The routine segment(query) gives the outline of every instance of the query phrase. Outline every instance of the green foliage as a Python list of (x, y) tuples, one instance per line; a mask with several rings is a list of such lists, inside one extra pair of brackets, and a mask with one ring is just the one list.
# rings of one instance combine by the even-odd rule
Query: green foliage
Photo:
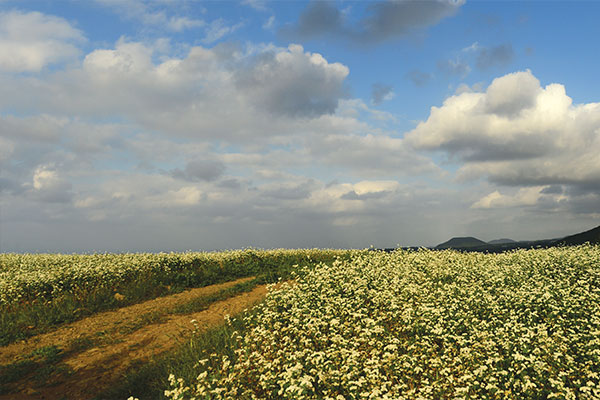
[[(99, 312), (133, 304), (149, 299), (179, 292), (187, 288), (200, 287), (254, 275), (259, 275), (264, 282), (271, 282), (289, 275), (296, 265), (305, 266), (317, 261), (330, 262), (337, 256), (346, 256), (347, 251), (325, 250), (262, 250), (249, 249), (244, 250), (210, 253), (109, 254), (75, 255), (45, 254), (0, 254), (0, 346), (47, 331), (59, 324), (71, 322)], [(116, 298), (116, 293), (123, 296), (121, 301)]]
[(248, 292), (255, 288), (263, 279), (256, 278), (250, 281), (239, 283), (232, 287), (220, 291), (220, 292), (210, 295), (196, 298), (184, 304), (178, 306), (171, 310), (171, 313), (176, 314), (189, 314), (205, 310), (212, 304), (218, 301), (227, 299), (244, 292)]
[(105, 399), (128, 398), (132, 396), (141, 399), (165, 399), (164, 388), (169, 386), (169, 375), (183, 377), (188, 381), (192, 381), (199, 373), (197, 360), (206, 358), (213, 354), (225, 355), (230, 357), (234, 357), (234, 350), (237, 344), (233, 336), (234, 332), (244, 328), (242, 319), (231, 320), (230, 324), (219, 326), (203, 332), (195, 330), (189, 340), (181, 344), (178, 349), (170, 353), (133, 367), (131, 371), (126, 375), (118, 385), (97, 397), (96, 400)]
[(47, 380), (50, 375), (57, 373), (68, 373), (68, 370), (63, 366), (57, 365), (64, 356), (63, 350), (55, 346), (46, 346), (35, 350), (18, 361), (11, 364), (0, 366), (0, 394), (6, 391), (6, 385), (19, 380), (26, 376), (31, 375), (31, 379), (38, 384), (42, 384)]

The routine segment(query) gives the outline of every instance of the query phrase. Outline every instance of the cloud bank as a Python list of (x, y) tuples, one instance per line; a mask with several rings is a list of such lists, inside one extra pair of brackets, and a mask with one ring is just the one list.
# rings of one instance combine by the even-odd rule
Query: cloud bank
[[(563, 85), (555, 83), (542, 87), (538, 79), (528, 70), (508, 74), (495, 79), (484, 92), (466, 92), (447, 98), (441, 107), (432, 107), (429, 117), (406, 135), (406, 140), (418, 149), (443, 152), (459, 163), (458, 178), (464, 180), (485, 177), (492, 183), (510, 187), (538, 187), (537, 194), (546, 186), (566, 185), (574, 196), (600, 196), (600, 103), (573, 104)], [(512, 202), (501, 196), (499, 192), (495, 192), (478, 202), (478, 206), (489, 206)]]

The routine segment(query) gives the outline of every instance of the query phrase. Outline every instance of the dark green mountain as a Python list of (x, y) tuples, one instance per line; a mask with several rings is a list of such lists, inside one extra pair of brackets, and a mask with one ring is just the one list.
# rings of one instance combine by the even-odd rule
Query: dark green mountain
[(437, 249), (446, 249), (450, 248), (463, 249), (483, 246), (487, 246), (487, 243), (476, 238), (472, 237), (456, 237), (451, 239), (446, 242), (440, 244), (435, 247)]
[[(445, 249), (456, 249), (461, 251), (474, 252), (499, 253), (519, 249), (548, 248), (558, 246), (579, 245), (588, 242), (591, 244), (600, 244), (600, 226), (590, 230), (561, 238), (529, 241), (514, 241), (510, 239), (500, 239), (491, 241), (487, 243), (473, 237), (455, 237), (446, 242), (440, 244), (433, 248), (438, 250)], [(418, 250), (421, 247), (404, 247), (404, 249)], [(395, 249), (391, 248), (384, 251), (392, 251)]]
[(435, 249), (449, 249), (447, 248), (469, 251), (491, 252), (495, 253), (518, 249), (539, 248), (545, 248), (557, 246), (572, 245), (578, 245), (588, 242), (592, 244), (600, 244), (600, 226), (590, 230), (561, 238), (529, 241), (515, 241), (508, 239), (501, 239), (492, 241), (487, 243), (472, 237), (456, 237), (435, 247)]
[(568, 236), (557, 240), (558, 244), (571, 245), (575, 245), (582, 244), (588, 242), (594, 244), (600, 244), (600, 226), (592, 229), (584, 232)]

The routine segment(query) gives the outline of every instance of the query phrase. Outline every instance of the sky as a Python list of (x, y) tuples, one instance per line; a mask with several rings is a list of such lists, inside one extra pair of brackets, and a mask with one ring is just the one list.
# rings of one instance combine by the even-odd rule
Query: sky
[(455, 236), (474, 236), (485, 241), (506, 237), (516, 240), (555, 238), (600, 226), (600, 102), (599, 1), (317, 1), (178, 1), (172, 0), (20, 1), (0, 0), (0, 252), (120, 252), (210, 250), (245, 248), (355, 248), (435, 245)]

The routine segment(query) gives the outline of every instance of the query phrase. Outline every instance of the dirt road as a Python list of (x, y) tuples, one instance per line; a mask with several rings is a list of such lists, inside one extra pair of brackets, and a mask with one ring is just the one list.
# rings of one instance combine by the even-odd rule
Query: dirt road
[(146, 361), (151, 357), (172, 349), (192, 333), (193, 327), (191, 320), (195, 318), (200, 328), (204, 329), (222, 324), (226, 314), (234, 315), (262, 300), (267, 292), (266, 285), (258, 286), (251, 291), (210, 305), (208, 309), (196, 313), (181, 315), (170, 315), (167, 310), (196, 298), (210, 295), (253, 278), (247, 278), (235, 281), (196, 289), (107, 312), (94, 315), (60, 328), (52, 332), (36, 336), (24, 341), (0, 348), (0, 366), (14, 363), (28, 355), (52, 346), (63, 350), (67, 353), (56, 366), (56, 370), (67, 372), (50, 375), (46, 382), (35, 384), (29, 375), (8, 386), (15, 393), (0, 395), (0, 400), (17, 399), (90, 399), (119, 380), (132, 364)]

